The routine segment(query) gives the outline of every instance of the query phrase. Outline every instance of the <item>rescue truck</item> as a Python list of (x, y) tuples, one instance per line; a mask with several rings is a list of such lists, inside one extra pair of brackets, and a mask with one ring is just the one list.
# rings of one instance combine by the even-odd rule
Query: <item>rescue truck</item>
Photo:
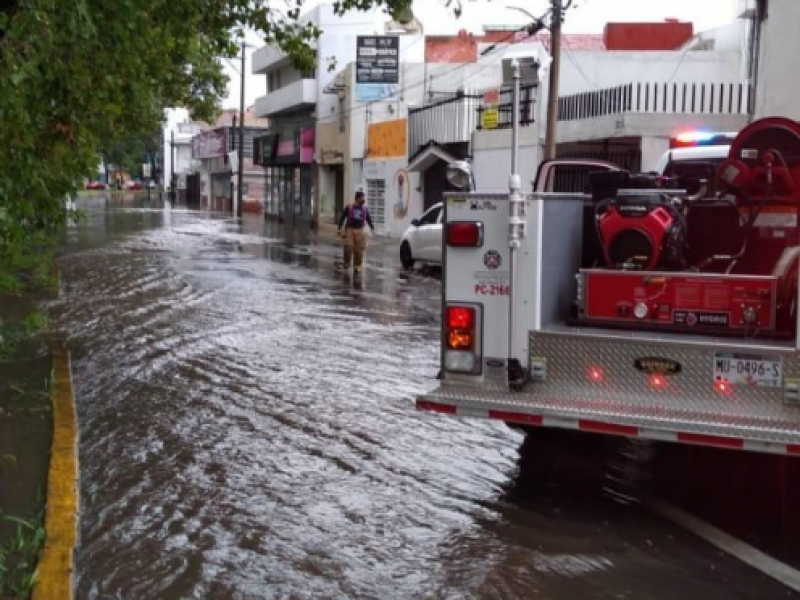
[(547, 427), (758, 452), (800, 455), (800, 340), (798, 336), (798, 256), (800, 252), (800, 123), (775, 116), (751, 122), (731, 140), (727, 158), (711, 162), (694, 161), (667, 174), (630, 172), (601, 161), (559, 160), (542, 162), (530, 193), (522, 192), (513, 148), (509, 195), (475, 192), (468, 162), (451, 163), (447, 178), (462, 191), (445, 194), (443, 227), (441, 366), (438, 387), (415, 400), (419, 410), (458, 416), (496, 419), (521, 428)]

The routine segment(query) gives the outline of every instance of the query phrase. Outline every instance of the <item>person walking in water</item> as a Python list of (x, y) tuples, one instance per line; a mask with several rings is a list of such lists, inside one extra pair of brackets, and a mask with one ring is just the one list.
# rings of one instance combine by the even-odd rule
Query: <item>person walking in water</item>
[(359, 191), (355, 195), (354, 202), (344, 208), (339, 219), (338, 228), (339, 235), (343, 237), (344, 242), (343, 259), (344, 270), (348, 272), (352, 258), (354, 274), (360, 274), (366, 243), (365, 228), (368, 224), (374, 234), (375, 230), (369, 210), (365, 205), (365, 197), (363, 192)]

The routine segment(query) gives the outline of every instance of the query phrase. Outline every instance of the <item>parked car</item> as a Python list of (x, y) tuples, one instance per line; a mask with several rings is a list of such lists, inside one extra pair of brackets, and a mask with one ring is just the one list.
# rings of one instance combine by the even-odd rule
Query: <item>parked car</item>
[(101, 181), (90, 181), (86, 183), (86, 190), (106, 190), (106, 184)]
[(431, 264), (442, 264), (442, 228), (443, 204), (439, 202), (431, 207), (418, 219), (413, 220), (403, 236), (400, 245), (400, 258), (402, 266), (406, 269), (411, 269), (416, 262)]
[(133, 191), (143, 189), (142, 183), (140, 181), (134, 180), (130, 180), (125, 183), (125, 189)]

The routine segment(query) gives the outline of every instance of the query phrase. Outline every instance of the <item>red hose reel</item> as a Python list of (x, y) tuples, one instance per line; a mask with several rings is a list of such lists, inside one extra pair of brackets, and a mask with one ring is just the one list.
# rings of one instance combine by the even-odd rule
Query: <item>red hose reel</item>
[(800, 123), (781, 117), (771, 117), (755, 121), (747, 126), (740, 132), (732, 143), (728, 158), (720, 164), (717, 170), (717, 178), (738, 196), (751, 202), (758, 202), (762, 200), (775, 200), (793, 204), (800, 204), (800, 164), (796, 161), (800, 153)]

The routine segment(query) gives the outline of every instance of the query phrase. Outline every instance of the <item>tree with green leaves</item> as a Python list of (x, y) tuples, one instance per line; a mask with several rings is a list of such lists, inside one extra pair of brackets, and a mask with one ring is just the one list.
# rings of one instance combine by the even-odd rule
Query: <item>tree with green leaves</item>
[[(101, 149), (118, 141), (146, 136), (160, 128), (166, 107), (187, 107), (195, 119), (212, 121), (228, 84), (219, 58), (237, 56), (242, 27), (260, 31), (266, 43), (274, 43), (290, 55), (300, 70), (315, 66), (315, 55), (308, 44), (322, 33), (314, 25), (301, 22), (302, 0), (287, 0), (285, 12), (266, 0), (55, 0), (0, 0), (0, 221), (0, 278), (25, 265), (19, 259), (32, 253), (40, 255), (41, 245), (56, 234), (66, 221), (65, 197), (74, 192), (84, 178), (95, 175)], [(411, 0), (340, 0), (334, 3), (335, 11), (387, 9), (398, 21), (410, 14)]]

